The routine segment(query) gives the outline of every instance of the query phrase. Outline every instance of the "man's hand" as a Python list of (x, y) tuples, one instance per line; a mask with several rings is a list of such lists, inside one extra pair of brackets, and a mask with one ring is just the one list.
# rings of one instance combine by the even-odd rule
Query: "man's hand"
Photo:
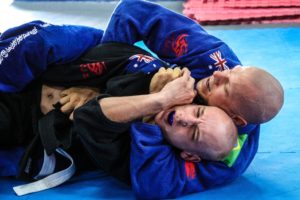
[(190, 71), (186, 68), (184, 68), (181, 73), (181, 77), (178, 78), (166, 84), (159, 93), (161, 96), (163, 104), (164, 109), (165, 109), (178, 105), (191, 104), (196, 94), (194, 87), (195, 80), (190, 75)]
[(110, 120), (116, 122), (123, 122), (121, 123), (129, 122), (147, 116), (153, 115), (171, 107), (182, 104), (188, 104), (192, 102), (196, 94), (194, 88), (194, 84), (195, 80), (190, 76), (190, 72), (188, 69), (184, 68), (180, 77), (166, 84), (164, 88), (159, 92), (145, 95), (141, 95), (120, 97), (110, 97), (101, 99), (98, 101), (104, 115)]
[(149, 88), (149, 93), (156, 93), (162, 90), (162, 89), (166, 84), (179, 77), (182, 75), (182, 70), (178, 67), (177, 67), (173, 69), (170, 68), (166, 69), (163, 67), (161, 67), (157, 73), (152, 77)]
[(57, 103), (59, 101), (61, 92), (65, 89), (63, 87), (59, 87), (53, 86), (44, 85), (42, 86), (41, 97), (40, 108), (42, 113), (45, 114), (46, 114), (55, 108), (52, 106)]
[(99, 89), (95, 88), (85, 87), (72, 87), (70, 88), (65, 90), (61, 92), (61, 97), (59, 101), (62, 105), (61, 110), (63, 113), (70, 114), (70, 120), (73, 120), (73, 116), (74, 110), (81, 106), (91, 99), (99, 95)]

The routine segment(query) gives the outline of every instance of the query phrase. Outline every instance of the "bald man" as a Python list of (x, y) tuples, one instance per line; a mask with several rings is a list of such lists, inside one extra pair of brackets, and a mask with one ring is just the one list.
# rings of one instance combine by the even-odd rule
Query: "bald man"
[[(194, 164), (183, 163), (178, 161), (168, 146), (160, 145), (163, 138), (160, 133), (153, 131), (146, 137), (139, 137), (142, 132), (149, 129), (136, 125), (133, 129), (136, 142), (132, 144), (133, 153), (131, 167), (132, 181), (134, 190), (138, 196), (150, 198), (172, 198), (193, 192), (204, 190), (233, 180), (245, 171), (255, 156), (258, 147), (260, 124), (271, 120), (281, 109), (284, 99), (284, 94), (281, 84), (270, 73), (255, 67), (240, 67), (242, 64), (228, 45), (221, 40), (209, 34), (198, 24), (194, 21), (151, 2), (136, 0), (123, 0), (118, 4), (103, 35), (102, 43), (114, 41), (132, 44), (142, 39), (146, 45), (163, 60), (171, 64), (175, 63), (181, 66), (185, 66), (190, 69), (192, 77), (196, 79), (198, 96), (203, 98), (203, 102), (222, 108), (233, 120), (238, 127), (239, 136), (237, 148), (233, 150), (231, 155), (221, 162), (209, 162)], [(156, 170), (147, 168), (148, 159), (156, 158)], [(137, 151), (141, 148), (151, 145), (158, 149), (156, 153), (146, 151)], [(133, 68), (132, 71), (147, 70), (139, 68)], [(150, 135), (155, 135), (156, 141), (151, 140)], [(169, 169), (168, 172), (160, 170), (163, 168)]]
[[(228, 45), (219, 39), (209, 34), (198, 24), (192, 20), (171, 11), (154, 3), (137, 0), (132, 0), (128, 1), (120, 1), (115, 10), (105, 31), (102, 39), (102, 43), (114, 41), (115, 42), (134, 43), (142, 39), (147, 46), (163, 60), (172, 64), (176, 63), (180, 66), (186, 66), (191, 72), (193, 77), (198, 81), (197, 86), (198, 93), (208, 105), (212, 105), (220, 107), (229, 114), (238, 126), (244, 126), (248, 123), (253, 123), (257, 124), (266, 122), (273, 118), (279, 111), (283, 104), (283, 90), (278, 80), (269, 73), (256, 67), (236, 67), (242, 64)], [(222, 100), (215, 100), (219, 98), (223, 96)], [(135, 71), (141, 70), (141, 68), (136, 68)], [(222, 87), (222, 90), (214, 90)], [(224, 91), (224, 95), (219, 93)]]

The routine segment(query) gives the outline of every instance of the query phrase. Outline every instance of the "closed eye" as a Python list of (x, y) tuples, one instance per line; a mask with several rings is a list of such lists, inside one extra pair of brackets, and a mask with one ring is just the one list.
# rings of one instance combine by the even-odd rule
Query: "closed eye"
[(196, 117), (199, 118), (200, 114), (200, 108), (202, 107), (199, 107), (197, 111), (197, 113)]
[(199, 117), (198, 118), (202, 116), (203, 116), (205, 109), (205, 107), (203, 105), (200, 109), (199, 107)]
[(210, 83), (209, 82), (210, 78), (209, 77), (206, 81), (206, 86), (209, 92), (211, 91), (210, 87)]
[[(194, 131), (193, 138), (191, 138), (195, 141), (197, 141), (199, 136), (199, 131), (197, 123), (195, 126), (194, 124)], [(198, 118), (202, 116), (204, 111), (204, 107), (200, 106), (199, 106), (197, 110), (196, 117)]]
[(196, 125), (194, 125), (194, 132), (192, 140), (195, 141), (197, 141), (199, 133), (198, 126)]

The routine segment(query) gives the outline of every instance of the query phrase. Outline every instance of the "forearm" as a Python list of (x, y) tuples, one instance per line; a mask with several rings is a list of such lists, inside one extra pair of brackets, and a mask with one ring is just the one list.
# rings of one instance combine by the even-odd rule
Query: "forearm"
[(158, 93), (154, 93), (156, 94), (143, 95), (123, 97), (111, 97), (98, 100), (102, 110), (107, 118), (115, 122), (129, 122), (148, 115), (153, 115), (159, 112), (168, 106), (162, 101), (162, 99)]
[(168, 83), (164, 87), (160, 92), (146, 95), (133, 96), (123, 97), (113, 97), (104, 99), (99, 101), (100, 106), (102, 110), (106, 117), (113, 121), (118, 122), (127, 122), (143, 117), (155, 114), (161, 111), (177, 105), (190, 104), (195, 96), (194, 85), (194, 79), (190, 77), (190, 72), (185, 68), (182, 72), (182, 76)]

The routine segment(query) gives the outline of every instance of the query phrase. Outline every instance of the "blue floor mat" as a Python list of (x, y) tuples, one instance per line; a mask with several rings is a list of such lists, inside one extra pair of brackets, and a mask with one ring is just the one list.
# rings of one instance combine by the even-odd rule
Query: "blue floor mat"
[(98, 172), (87, 172), (81, 175), (76, 176), (66, 183), (64, 185), (41, 192), (36, 193), (18, 197), (14, 193), (12, 189), (13, 186), (22, 184), (23, 182), (10, 179), (0, 179), (0, 199), (5, 200), (25, 200), (29, 199), (44, 200), (50, 200), (54, 199), (61, 200), (74, 200), (78, 199), (83, 200), (106, 199), (112, 198), (115, 199), (135, 199), (133, 194), (128, 186), (114, 179), (102, 172), (96, 171)]
[[(297, 128), (300, 123), (300, 109), (298, 105), (300, 97), (300, 27), (250, 27), (241, 28), (231, 27), (224, 29), (220, 28), (207, 30), (212, 34), (222, 39), (229, 44), (236, 53), (244, 65), (251, 65), (258, 66), (265, 69), (270, 72), (279, 79), (283, 86), (285, 91), (285, 103), (279, 115), (271, 121), (262, 125), (259, 150), (254, 160), (244, 175), (239, 178), (230, 184), (204, 192), (188, 195), (180, 199), (249, 199), (253, 200), (276, 199), (300, 199), (300, 139), (300, 133)], [(124, 185), (102, 172), (90, 172), (77, 176), (67, 183), (61, 186), (42, 192), (19, 197), (14, 194), (12, 187), (23, 182), (9, 179), (0, 179), (0, 200), (19, 200), (28, 199), (32, 200), (71, 199), (75, 200), (96, 199), (134, 199), (134, 195), (128, 186)]]

